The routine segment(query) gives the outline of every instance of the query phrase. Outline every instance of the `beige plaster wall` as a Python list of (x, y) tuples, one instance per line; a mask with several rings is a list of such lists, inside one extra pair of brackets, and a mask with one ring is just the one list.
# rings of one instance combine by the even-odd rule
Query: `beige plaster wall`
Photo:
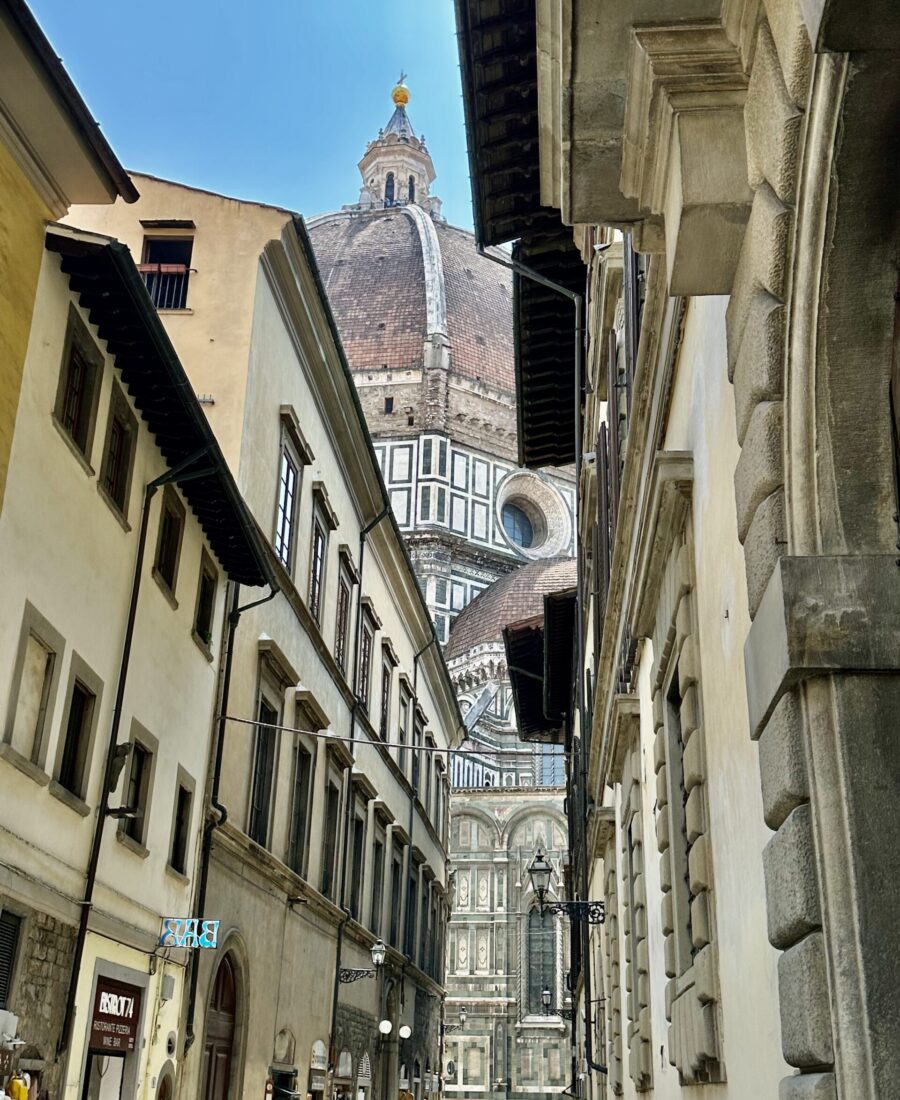
[[(30, 601), (64, 639), (59, 680), (48, 706), (46, 761), (26, 771), (0, 758), (0, 838), (6, 867), (13, 870), (6, 886), (27, 901), (74, 924), (80, 900), (104, 761), (132, 581), (144, 485), (167, 469), (139, 415), (138, 442), (125, 525), (97, 489), (114, 369), (108, 356), (103, 374), (89, 464), (79, 459), (52, 417), (72, 296), (56, 255), (44, 253), (10, 462), (5, 509), (0, 522), (0, 565), (6, 614), (0, 618), (0, 713), (7, 721), (25, 600)], [(159, 935), (160, 916), (189, 914), (211, 727), (216, 669), (191, 636), (204, 537), (188, 507), (173, 606), (152, 575), (162, 493), (153, 500), (119, 741), (130, 740), (134, 720), (159, 741), (146, 824), (144, 857), (118, 841), (115, 822), (105, 824), (92, 923), (107, 935), (147, 950)], [(52, 794), (73, 651), (102, 682), (83, 811)], [(186, 877), (167, 872), (179, 765), (196, 781)], [(79, 1053), (90, 1005), (80, 996), (67, 1083), (74, 1098), (80, 1071)], [(107, 939), (93, 938), (93, 954), (115, 961), (121, 952)], [(114, 807), (125, 802), (127, 766), (110, 801)], [(224, 578), (220, 577), (213, 646), (221, 623)], [(90, 951), (81, 980), (94, 971)], [(81, 312), (100, 349), (106, 346)], [(147, 956), (139, 950), (140, 968), (147, 969)]]
[[(193, 237), (193, 249), (186, 310), (161, 311), (168, 333), (199, 394), (211, 394), (215, 403), (203, 406), (232, 470), (237, 470), (244, 421), (245, 381), (258, 257), (266, 242), (277, 237), (291, 213), (274, 207), (245, 202), (135, 173), (133, 177), (142, 197), (131, 206), (120, 200), (108, 207), (74, 206), (65, 220), (70, 224), (112, 236), (128, 246), (136, 263), (141, 263), (144, 237)], [(145, 229), (140, 220), (193, 220), (195, 230)]]

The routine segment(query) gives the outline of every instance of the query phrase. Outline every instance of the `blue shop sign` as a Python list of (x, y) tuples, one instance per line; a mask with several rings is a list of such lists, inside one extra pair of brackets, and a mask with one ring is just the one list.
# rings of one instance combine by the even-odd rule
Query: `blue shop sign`
[(214, 948), (218, 947), (219, 920), (209, 920), (198, 918), (187, 918), (167, 917), (162, 919), (162, 927), (158, 946), (172, 948)]

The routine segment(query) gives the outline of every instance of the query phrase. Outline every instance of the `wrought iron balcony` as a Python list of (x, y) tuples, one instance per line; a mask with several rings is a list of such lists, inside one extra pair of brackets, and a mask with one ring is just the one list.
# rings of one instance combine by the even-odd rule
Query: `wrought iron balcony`
[(190, 275), (195, 269), (179, 263), (141, 263), (138, 267), (154, 306), (158, 309), (186, 309), (188, 284)]

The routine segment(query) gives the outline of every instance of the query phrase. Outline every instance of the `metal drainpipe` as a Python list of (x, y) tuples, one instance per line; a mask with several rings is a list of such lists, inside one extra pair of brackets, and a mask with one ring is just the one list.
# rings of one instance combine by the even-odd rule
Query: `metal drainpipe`
[[(231, 596), (231, 608), (228, 614), (224, 655), (225, 659), (219, 698), (215, 751), (210, 798), (210, 806), (215, 814), (205, 824), (201, 851), (197, 891), (194, 908), (198, 916), (203, 916), (205, 909), (214, 830), (225, 824), (229, 815), (227, 809), (218, 799), (223, 761), (225, 735), (233, 660), (235, 634), (241, 615), (246, 611), (270, 601), (276, 596), (279, 590), (273, 586), (266, 597), (238, 607), (240, 585), (235, 582)], [(185, 1028), (184, 1056), (189, 1051), (195, 1040), (193, 1026), (195, 1016), (199, 974), (199, 954), (196, 948), (192, 952), (190, 962), (190, 986)]]
[[(348, 847), (353, 804), (352, 793), (352, 763), (345, 768), (346, 803), (344, 817), (344, 832), (341, 856), (341, 869), (337, 895), (345, 914), (338, 927), (330, 1028), (329, 1056), (330, 1062), (333, 1055), (341, 964), (344, 926), (351, 917), (350, 910), (344, 905), (345, 897)], [(360, 532), (359, 543), (359, 580), (357, 586), (355, 643), (353, 657), (351, 723), (350, 727), (349, 750), (352, 756), (354, 746), (357, 711), (360, 705), (358, 697), (359, 653), (362, 636), (362, 587), (366, 539), (371, 531), (390, 514), (390, 505), (386, 501), (383, 508)], [(333, 1060), (328, 1069), (334, 1070)]]
[(57, 1058), (68, 1049), (74, 1016), (77, 982), (83, 959), (102, 842), (103, 830), (109, 809), (110, 783), (114, 773), (118, 734), (120, 725), (141, 584), (150, 506), (153, 498), (160, 487), (171, 482), (190, 480), (214, 472), (211, 467), (189, 474), (183, 472), (207, 454), (208, 448), (204, 447), (146, 485), (137, 545), (127, 620), (121, 653), (117, 684), (97, 813), (93, 832), (86, 877), (85, 889), (81, 905), (70, 979), (61, 1029), (56, 1051)]
[[(575, 311), (574, 331), (575, 351), (574, 389), (575, 409), (574, 447), (576, 478), (580, 480), (582, 451), (582, 418), (581, 399), (584, 359), (584, 295), (573, 291), (541, 275), (526, 265), (490, 254), (480, 244), (477, 251), (486, 258), (570, 299), (573, 303)], [(580, 738), (583, 744), (585, 738), (583, 678), (583, 624), (582, 615), (584, 604), (582, 555), (579, 543), (579, 499), (576, 482), (574, 527), (576, 534), (576, 626), (575, 648), (576, 652), (575, 686)], [(590, 960), (583, 950), (585, 1001), (585, 1056), (589, 1068), (603, 1074), (607, 1074), (607, 1067), (593, 1060), (593, 1050), (590, 996)], [(581, 853), (582, 874), (581, 889), (584, 899), (588, 899), (587, 874), (587, 851)], [(580, 779), (585, 811), (587, 806), (586, 768), (583, 758)]]

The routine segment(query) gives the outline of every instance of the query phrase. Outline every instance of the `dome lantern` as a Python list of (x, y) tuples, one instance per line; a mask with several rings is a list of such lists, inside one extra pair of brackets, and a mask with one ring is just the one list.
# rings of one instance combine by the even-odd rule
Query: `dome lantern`
[(394, 110), (386, 126), (380, 130), (376, 139), (370, 143), (358, 167), (364, 181), (360, 195), (360, 204), (364, 209), (381, 208), (416, 204), (434, 215), (439, 215), (440, 201), (430, 195), (429, 188), (435, 177), (434, 165), (422, 139), (416, 135), (406, 111), (411, 95), (402, 71), (398, 81), (391, 91)]

